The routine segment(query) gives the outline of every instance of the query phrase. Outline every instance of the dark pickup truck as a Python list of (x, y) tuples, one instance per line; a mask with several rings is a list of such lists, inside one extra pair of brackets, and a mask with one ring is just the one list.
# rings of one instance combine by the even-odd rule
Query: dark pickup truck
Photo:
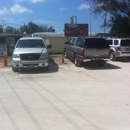
[(108, 44), (106, 39), (102, 38), (87, 37), (85, 38), (77, 37), (73, 37), (67, 42), (65, 42), (64, 53), (65, 58), (68, 58), (66, 57), (73, 59), (76, 66), (81, 66), (82, 62), (86, 62), (92, 60), (93, 60), (101, 65), (103, 65), (107, 62), (106, 61), (110, 59), (110, 51), (109, 44)]

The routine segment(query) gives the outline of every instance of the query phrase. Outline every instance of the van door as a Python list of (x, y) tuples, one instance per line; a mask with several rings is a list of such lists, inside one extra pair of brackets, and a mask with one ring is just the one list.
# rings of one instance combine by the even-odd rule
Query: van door
[(74, 58), (75, 46), (76, 38), (74, 37), (71, 42), (70, 45), (71, 43), (70, 49), (69, 47), (70, 52), (70, 56), (73, 58)]

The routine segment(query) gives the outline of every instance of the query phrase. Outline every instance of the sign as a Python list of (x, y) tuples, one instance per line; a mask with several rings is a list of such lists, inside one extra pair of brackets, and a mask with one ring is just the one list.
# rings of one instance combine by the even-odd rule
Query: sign
[(7, 45), (5, 44), (0, 44), (0, 56), (4, 56), (5, 52), (7, 56)]
[(9, 44), (8, 49), (9, 54), (7, 55), (12, 55), (14, 50), (15, 44), (15, 37), (8, 37), (8, 46)]
[(88, 24), (73, 24), (75, 23), (70, 24), (66, 23), (64, 26), (65, 36), (88, 36)]
[(45, 43), (47, 44), (45, 45), (49, 45), (49, 39), (46, 39)]

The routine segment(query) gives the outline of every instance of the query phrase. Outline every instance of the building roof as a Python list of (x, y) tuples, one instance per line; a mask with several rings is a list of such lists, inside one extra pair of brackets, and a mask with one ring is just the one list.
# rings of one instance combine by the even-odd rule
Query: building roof
[(14, 36), (14, 34), (10, 33), (0, 33), (0, 36)]
[(19, 39), (22, 40), (29, 40), (31, 39), (38, 40), (36, 39), (40, 40), (44, 40), (40, 37), (23, 37)]
[(22, 36), (20, 37), (25, 36), (30, 36), (30, 34), (19, 34), (7, 33), (0, 33), (0, 37), (3, 37), (8, 36), (6, 37), (15, 36)]
[(54, 32), (41, 32), (37, 33), (33, 33), (32, 36), (33, 37), (65, 37), (64, 32), (63, 33), (61, 32), (58, 33)]

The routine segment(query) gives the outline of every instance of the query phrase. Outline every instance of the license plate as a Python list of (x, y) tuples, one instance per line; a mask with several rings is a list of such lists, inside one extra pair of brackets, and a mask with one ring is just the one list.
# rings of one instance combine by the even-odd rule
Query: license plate
[(100, 58), (92, 58), (92, 60), (100, 60)]
[(34, 68), (34, 66), (33, 65), (29, 65), (26, 67), (30, 68)]

